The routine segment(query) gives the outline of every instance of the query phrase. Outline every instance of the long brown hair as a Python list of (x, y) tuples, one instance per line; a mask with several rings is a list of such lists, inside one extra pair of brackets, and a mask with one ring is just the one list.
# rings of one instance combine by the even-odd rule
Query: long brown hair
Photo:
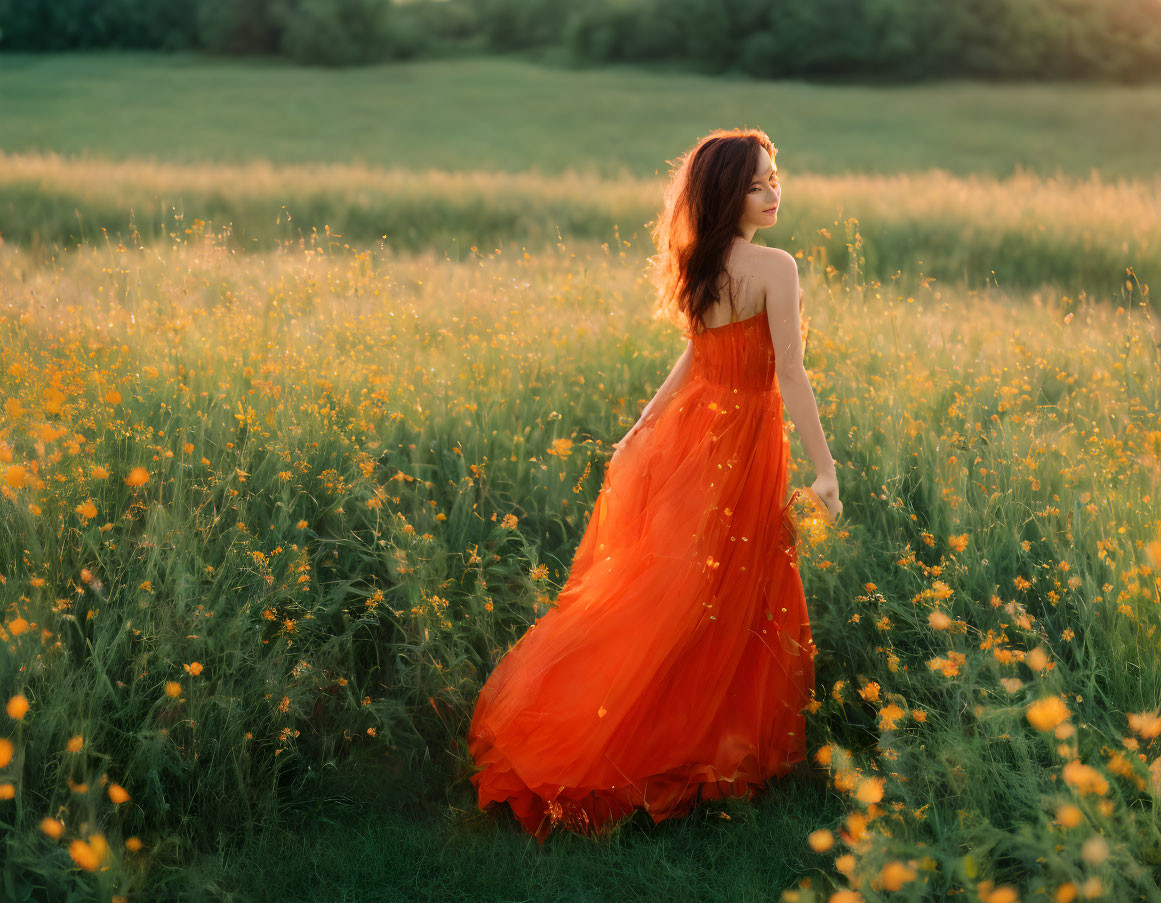
[[(760, 128), (715, 129), (673, 162), (677, 168), (670, 170), (671, 178), (664, 195), (664, 207), (651, 234), (658, 253), (650, 258), (651, 276), (657, 290), (658, 302), (654, 317), (665, 317), (685, 330), (685, 336), (705, 328), (703, 314), (719, 300), (718, 282), (744, 209), (746, 194), (764, 147), (773, 161), (777, 152), (770, 138)], [(732, 311), (735, 297), (732, 284), (728, 291)]]

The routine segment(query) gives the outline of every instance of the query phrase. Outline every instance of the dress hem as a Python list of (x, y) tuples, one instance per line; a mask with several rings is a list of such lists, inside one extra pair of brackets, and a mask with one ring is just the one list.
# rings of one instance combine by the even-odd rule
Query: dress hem
[[(743, 776), (744, 770), (753, 773), (753, 756), (737, 768), (733, 780), (715, 776), (721, 773), (712, 766), (700, 766), (701, 779), (671, 775), (646, 779), (644, 792), (635, 785), (583, 791), (562, 786), (548, 797), (528, 787), (509, 770), (504, 773), (513, 786), (499, 790), (507, 795), (482, 802), (478, 807), (486, 813), (501, 810), (506, 804), (524, 831), (543, 845), (551, 832), (556, 829), (593, 837), (606, 836), (639, 811), (646, 811), (656, 824), (668, 819), (683, 817), (705, 802), (721, 799), (752, 799), (766, 792), (768, 780), (784, 778), (797, 764), (807, 760), (805, 750), (792, 752), (764, 778)], [(661, 802), (646, 803), (645, 797), (658, 782), (662, 785)]]

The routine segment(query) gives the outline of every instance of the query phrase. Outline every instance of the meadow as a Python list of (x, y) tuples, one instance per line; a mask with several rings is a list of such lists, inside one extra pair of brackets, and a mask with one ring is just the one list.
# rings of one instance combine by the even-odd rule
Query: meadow
[[(1076, 266), (1059, 285), (1050, 266), (1077, 254), (1073, 241), (1136, 258), (1158, 245), (1144, 178), (1114, 187), (1081, 215), (1061, 180), (941, 174), (787, 176), (812, 213), (769, 231), (772, 244), (798, 233), (809, 373), (837, 466), (845, 513), (834, 528), (799, 510), (803, 578), (818, 655), (806, 746), (826, 786), (795, 776), (773, 783), (760, 801), (707, 804), (689, 817), (656, 826), (641, 812), (603, 843), (562, 833), (540, 849), (508, 819), (475, 812), (464, 737), (477, 690), (504, 651), (553, 603), (617, 442), (682, 350), (676, 327), (651, 317), (642, 237), (619, 220), (651, 214), (649, 177), (492, 173), (431, 173), (237, 163), (69, 160), (4, 144), (0, 197), (23, 184), (24, 237), (8, 212), (0, 252), (0, 675), (0, 794), (5, 892), (14, 900), (783, 900), (794, 903), (906, 900), (1161, 900), (1161, 666), (1161, 518), (1161, 332), (1146, 279)], [(63, 194), (112, 213), (155, 192), (240, 206), (326, 195), (339, 216), (362, 186), (373, 198), (412, 197), (410, 220), (425, 240), (360, 244), (311, 213), (302, 233), (272, 231), (244, 254), (234, 234), (191, 216), (114, 236), (95, 229), (64, 248), (51, 228)], [(944, 221), (947, 235), (984, 243), (990, 216), (1019, 234), (1040, 222), (1048, 251), (1027, 263), (1005, 242), (963, 264), (967, 279), (933, 278), (914, 261), (908, 278), (874, 274), (876, 241), (902, 254)], [(512, 215), (496, 243), (469, 243), (454, 227)], [(824, 236), (830, 206), (850, 203), (880, 212), (876, 229), (843, 215)], [(792, 488), (813, 480), (791, 422)], [(549, 231), (569, 211), (598, 230)], [(840, 228), (853, 253), (838, 266), (831, 240)]]
[(45, 253), (92, 242), (161, 243), (203, 231), (218, 234), (237, 250), (265, 251), (318, 236), (363, 248), (440, 252), (459, 260), (472, 249), (540, 250), (561, 240), (605, 242), (645, 258), (669, 163), (698, 135), (720, 124), (762, 124), (776, 142), (785, 201), (773, 241), (800, 256), (813, 252), (818, 263), (911, 291), (932, 279), (967, 286), (1036, 290), (1049, 285), (1071, 296), (1132, 304), (1161, 271), (1161, 180), (1155, 166), (1161, 147), (1161, 89), (1156, 86), (992, 85), (963, 82), (882, 87), (725, 79), (623, 66), (577, 71), (537, 65), (517, 57), (408, 62), (335, 71), (306, 70), (275, 61), (220, 60), (189, 54), (9, 54), (1, 59), (0, 238)]
[[(409, 171), (350, 165), (276, 166), (266, 163), (230, 165), (92, 161), (51, 154), (0, 154), (0, 208), (9, 211), (0, 233), (4, 240), (39, 252), (42, 259), (62, 249), (93, 243), (165, 246), (176, 238), (212, 233), (238, 252), (269, 251), (294, 241), (398, 252), (434, 251), (457, 261), (476, 250), (542, 251), (563, 240), (609, 244), (644, 262), (664, 186), (660, 177), (611, 179), (576, 173), (554, 178), (530, 173)], [(1052, 287), (1079, 299), (1117, 300), (1131, 306), (1161, 274), (1161, 178), (1105, 183), (1100, 176), (1041, 179), (1031, 174), (959, 177), (939, 170), (908, 174), (831, 176), (791, 172), (783, 175), (783, 205), (776, 228), (755, 238), (760, 243), (774, 242), (833, 277), (842, 270), (910, 292), (934, 280), (974, 288), (988, 285), (1031, 290)]]
[[(541, 255), (477, 254), (463, 261), (315, 248), (241, 257), (205, 237), (156, 252), (91, 246), (40, 268), (20, 248), (3, 249), (0, 366), (4, 401), (5, 686), (32, 706), (13, 726), (11, 863), (64, 883), (68, 840), (105, 836), (110, 868), (91, 877), (97, 900), (146, 886), (236, 829), (279, 822), (332, 781), (367, 782), (375, 796), (443, 808), (430, 830), (454, 851), (515, 829), (472, 816), (462, 739), (474, 692), (504, 649), (552, 603), (610, 451), (679, 351), (671, 326), (648, 319), (638, 267), (612, 249), (561, 247)], [(1161, 454), (1157, 332), (1148, 310), (1089, 306), (1065, 313), (1058, 297), (1018, 303), (997, 293), (928, 292), (904, 299), (867, 283), (832, 284), (808, 277), (808, 363), (839, 469), (850, 524), (836, 533), (803, 515), (806, 588), (817, 646), (819, 698), (808, 740), (849, 812), (806, 802), (790, 846), (780, 801), (726, 812), (739, 832), (758, 817), (767, 828), (743, 842), (799, 851), (759, 892), (753, 870), (736, 875), (738, 899), (765, 899), (781, 879), (838, 865), (853, 879), (905, 874), (925, 893), (996, 882), (1031, 889), (1097, 880), (1114, 899), (1147, 899), (1161, 854), (1153, 801), (1158, 721), (1136, 718), (1157, 700), (1159, 524), (1153, 512)], [(610, 853), (568, 838), (568, 869), (589, 869)], [(457, 868), (465, 897), (506, 900), (502, 872), (489, 889), (470, 885), (477, 873)], [(1063, 705), (1055, 735), (1029, 716), (1041, 698)], [(838, 850), (804, 849), (807, 833), (831, 830)], [(680, 847), (714, 841), (680, 825)], [(624, 832), (641, 845), (651, 829), (632, 821)], [(56, 819), (65, 833), (54, 841), (42, 819)], [(793, 461), (805, 459), (791, 428)]]
[(771, 136), (788, 171), (829, 175), (910, 173), (936, 167), (961, 177), (979, 173), (1004, 178), (1020, 168), (1041, 176), (1101, 174), (1106, 181), (1154, 177), (1161, 140), (1161, 85), (1093, 85), (1082, 83), (982, 83), (963, 80), (889, 86), (715, 77), (625, 65), (572, 70), (514, 56), (415, 61), (335, 70), (305, 68), (272, 59), (216, 58), (193, 54), (117, 53), (32, 54), (8, 52), (0, 56), (0, 120), (5, 123), (0, 145), (8, 152), (53, 152), (114, 160), (140, 158), (186, 163), (354, 164), (419, 171), (564, 173), (571, 170), (607, 177), (664, 175), (665, 162), (713, 127), (759, 126)]

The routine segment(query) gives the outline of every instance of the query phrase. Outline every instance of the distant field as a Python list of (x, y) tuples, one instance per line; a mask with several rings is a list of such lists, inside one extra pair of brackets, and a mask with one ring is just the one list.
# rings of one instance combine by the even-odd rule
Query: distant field
[(542, 248), (557, 241), (628, 242), (629, 253), (651, 253), (647, 227), (659, 212), (667, 162), (715, 126), (757, 125), (777, 143), (785, 196), (779, 223), (756, 240), (791, 250), (818, 270), (850, 271), (908, 294), (924, 280), (1036, 290), (1047, 283), (1071, 295), (1130, 301), (1161, 272), (1161, 86), (1009, 85), (950, 83), (903, 87), (860, 87), (718, 78), (624, 67), (576, 71), (506, 57), (416, 62), (335, 71), (297, 67), (273, 59), (225, 60), (191, 54), (115, 53), (4, 56), (0, 62), (0, 238), (29, 248), (56, 248), (96, 241), (152, 242), (228, 229), (235, 249), (262, 250), (328, 233), (362, 248), (383, 242), (395, 251), (436, 250), (457, 259), (474, 246)]
[(869, 87), (727, 79), (624, 67), (571, 71), (505, 58), (412, 62), (336, 71), (303, 68), (273, 60), (224, 60), (190, 54), (117, 53), (113, 54), (0, 55), (0, 150), (87, 153), (102, 158), (153, 157), (160, 160), (238, 162), (262, 158), (275, 163), (362, 162), (372, 166), (465, 171), (586, 170), (601, 174), (652, 175), (710, 128), (750, 125), (766, 129), (780, 149), (779, 164), (783, 172), (899, 174), (936, 167), (955, 174), (986, 173), (1005, 177), (1019, 165), (1031, 172), (1112, 178), (1154, 175), (1161, 155), (1161, 86), (999, 85), (959, 82), (903, 87)]
[[(663, 177), (606, 179), (580, 174), (415, 172), (366, 166), (319, 164), (310, 166), (153, 164), (132, 159), (117, 163), (42, 155), (0, 154), (0, 238), (9, 243), (46, 251), (82, 244), (169, 245), (213, 234), (236, 250), (259, 251), (302, 242), (406, 252), (432, 249), (457, 261), (473, 248), (542, 249), (562, 241), (604, 243), (638, 259), (655, 250), (648, 231), (663, 204)], [(1147, 284), (1161, 280), (1161, 178), (1111, 184), (1095, 179), (960, 177), (936, 171), (888, 176), (786, 174), (779, 222), (754, 240), (787, 249), (802, 259), (801, 270), (886, 284), (906, 295), (928, 279), (974, 287), (990, 284), (1006, 289), (1038, 289), (1048, 283), (1075, 297), (1137, 301)]]

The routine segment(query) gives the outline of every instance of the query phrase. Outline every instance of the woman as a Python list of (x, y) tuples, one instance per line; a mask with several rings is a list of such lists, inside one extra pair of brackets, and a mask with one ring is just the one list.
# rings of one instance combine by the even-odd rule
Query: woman
[(682, 327), (688, 346), (638, 421), (617, 446), (557, 603), (508, 650), (480, 692), (468, 736), (480, 809), (506, 802), (524, 829), (542, 843), (553, 826), (601, 834), (641, 807), (656, 821), (687, 814), (700, 799), (753, 796), (806, 757), (803, 708), (814, 697), (813, 644), (798, 566), (797, 538), (788, 490), (788, 443), (780, 413), (784, 401), (818, 474), (811, 488), (835, 517), (842, 513), (835, 472), (804, 366), (796, 260), (785, 251), (751, 244), (755, 230), (775, 224), (781, 195), (771, 141), (760, 129), (716, 130), (681, 157), (666, 192), (664, 209), (654, 231), (659, 311)]

